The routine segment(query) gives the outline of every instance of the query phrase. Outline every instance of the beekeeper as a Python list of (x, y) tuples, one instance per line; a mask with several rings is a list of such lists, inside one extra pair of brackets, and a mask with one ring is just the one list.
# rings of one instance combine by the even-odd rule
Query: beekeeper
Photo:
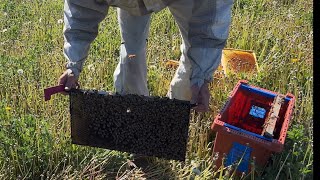
[(59, 84), (64, 84), (67, 91), (76, 86), (80, 74), (89, 51), (91, 42), (95, 39), (98, 34), (98, 25), (106, 16), (110, 6), (118, 7), (117, 12), (121, 35), (120, 56), (120, 60), (114, 73), (114, 83), (116, 91), (122, 94), (130, 94), (149, 95), (147, 87), (146, 44), (148, 38), (150, 22), (150, 16), (152, 12), (158, 12), (168, 6), (179, 28), (182, 39), (180, 63), (172, 81), (171, 82), (167, 96), (182, 100), (189, 100), (197, 105), (194, 109), (200, 112), (206, 112), (209, 108), (209, 101), (210, 95), (208, 87), (208, 83), (212, 80), (213, 73), (220, 63), (222, 51), (226, 43), (228, 37), (231, 18), (231, 8), (234, 0), (65, 0), (64, 9), (64, 54), (67, 59), (66, 70), (59, 78)]

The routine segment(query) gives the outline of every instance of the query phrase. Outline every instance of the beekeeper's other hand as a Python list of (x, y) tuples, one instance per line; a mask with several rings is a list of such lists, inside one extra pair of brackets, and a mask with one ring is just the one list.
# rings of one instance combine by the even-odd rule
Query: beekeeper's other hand
[(209, 111), (209, 104), (210, 94), (208, 84), (208, 82), (204, 82), (204, 84), (200, 87), (196, 84), (191, 87), (192, 94), (191, 103), (196, 105), (193, 109), (199, 112), (205, 112)]

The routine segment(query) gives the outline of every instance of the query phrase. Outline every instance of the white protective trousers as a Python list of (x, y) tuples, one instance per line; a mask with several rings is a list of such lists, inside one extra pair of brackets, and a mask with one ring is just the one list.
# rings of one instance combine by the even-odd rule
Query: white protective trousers
[[(133, 16), (128, 12), (119, 8), (117, 9), (118, 15), (118, 20), (120, 25), (120, 29), (122, 41), (120, 48), (120, 61), (114, 73), (114, 79), (116, 90), (121, 93), (131, 93), (145, 95), (149, 95), (147, 87), (147, 74), (146, 51), (146, 45), (149, 33), (150, 19), (150, 14), (143, 16)], [(187, 57), (187, 50), (190, 45), (187, 34), (188, 32), (188, 20), (190, 19), (193, 5), (192, 4), (193, 0), (180, 0), (172, 3), (169, 7), (169, 9), (178, 25), (183, 42), (181, 49), (182, 54), (179, 67), (171, 83), (168, 95), (170, 98), (174, 98), (188, 100), (191, 98), (190, 85), (190, 80), (191, 66), (190, 61)], [(128, 57), (134, 53), (135, 58), (130, 58)]]

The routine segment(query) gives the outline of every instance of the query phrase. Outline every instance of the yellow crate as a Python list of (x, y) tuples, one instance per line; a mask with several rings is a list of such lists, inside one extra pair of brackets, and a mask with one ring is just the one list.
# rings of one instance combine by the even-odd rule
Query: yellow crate
[(258, 66), (255, 54), (253, 51), (247, 50), (234, 49), (230, 48), (224, 48), (222, 54), (221, 63), (225, 75), (239, 73), (251, 73), (258, 72)]
[[(213, 75), (214, 79), (221, 79), (224, 77), (223, 66), (222, 68), (221, 63), (216, 70), (217, 71), (214, 71)], [(166, 68), (170, 68), (175, 69), (179, 66), (179, 61), (175, 60), (168, 60), (167, 62), (166, 60), (165, 66)]]
[[(250, 73), (257, 72), (258, 70), (258, 65), (256, 59), (255, 53), (252, 51), (248, 50), (244, 50), (229, 48), (224, 48), (222, 52), (222, 54), (221, 63), (213, 74), (215, 79), (220, 79), (227, 75), (231, 73)], [(179, 61), (175, 60), (167, 60), (165, 64), (166, 67), (176, 69), (179, 65)]]

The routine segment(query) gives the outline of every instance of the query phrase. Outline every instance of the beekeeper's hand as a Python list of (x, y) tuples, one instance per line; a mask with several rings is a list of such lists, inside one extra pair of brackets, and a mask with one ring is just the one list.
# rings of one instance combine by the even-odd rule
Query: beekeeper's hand
[[(80, 76), (76, 76), (72, 71), (73, 70), (68, 69), (59, 77), (58, 84), (60, 85), (64, 85), (65, 87), (65, 91), (69, 91), (73, 88), (78, 88), (79, 86), (78, 81), (78, 77)], [(65, 92), (62, 92), (62, 94), (66, 95), (69, 93)]]
[(200, 87), (197, 86), (197, 84), (193, 85), (191, 88), (192, 93), (191, 104), (195, 104), (196, 105), (193, 109), (199, 112), (205, 112), (209, 111), (209, 104), (210, 94), (208, 84), (208, 82), (204, 82), (204, 84)]

